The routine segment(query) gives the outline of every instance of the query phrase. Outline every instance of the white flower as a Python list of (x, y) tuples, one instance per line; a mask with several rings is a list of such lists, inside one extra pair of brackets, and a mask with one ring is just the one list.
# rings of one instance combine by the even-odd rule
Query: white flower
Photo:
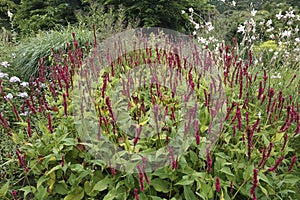
[(272, 20), (270, 19), (269, 19), (266, 24), (268, 26), (270, 26), (272, 24)]
[(7, 13), (9, 18), (12, 18), (13, 17), (13, 13), (11, 13), (8, 9)]
[(185, 14), (185, 11), (183, 10), (180, 12), (183, 14)]
[(294, 10), (293, 10), (289, 12), (286, 11), (286, 15), (284, 15), (288, 18), (294, 18), (295, 16), (294, 12), (293, 14)]
[(8, 94), (3, 98), (8, 99), (12, 99), (13, 97), (14, 96), (10, 93)]
[(300, 38), (295, 38), (295, 41), (298, 43), (300, 43)]
[(207, 40), (205, 38), (201, 37), (199, 37), (198, 40), (198, 42), (205, 44), (207, 43)]
[(280, 79), (281, 77), (280, 73), (277, 73), (277, 75), (272, 75), (271, 78), (274, 79), (278, 79), (276, 78)]
[(282, 17), (283, 17), (282, 12), (281, 10), (279, 13), (275, 15), (279, 21)]
[(10, 82), (14, 83), (15, 82), (20, 82), (20, 79), (18, 77), (14, 76), (10, 78)]
[(237, 32), (240, 33), (238, 32), (242, 32), (244, 35), (245, 31), (245, 26), (243, 25), (239, 25)]
[(224, 3), (225, 3), (225, 0), (220, 0)]
[(292, 32), (290, 30), (285, 30), (282, 34), (281, 33), (282, 37), (290, 37)]
[(271, 34), (270, 37), (271, 39), (275, 39), (275, 35), (273, 34)]
[(254, 9), (251, 11), (251, 15), (254, 16), (255, 16), (257, 12), (258, 11)]
[(7, 68), (7, 67), (11, 65), (6, 61), (2, 62), (1, 61), (1, 65)]
[(28, 114), (28, 112), (26, 110), (24, 113), (20, 113), (20, 116), (27, 116)]
[(4, 73), (0, 72), (0, 78), (8, 78), (8, 74), (6, 73)]
[(193, 13), (194, 11), (192, 7), (190, 7), (189, 10), (189, 12)]
[(261, 112), (258, 113), (258, 117), (260, 120), (261, 116)]
[(272, 32), (274, 29), (274, 27), (270, 27), (270, 28), (265, 31), (267, 32)]
[(196, 35), (198, 33), (195, 31), (193, 31), (193, 35)]
[(27, 98), (28, 96), (29, 95), (25, 92), (21, 93), (19, 93), (18, 96), (22, 98)]
[(29, 83), (27, 82), (23, 82), (19, 84), (24, 87), (30, 86), (29, 85)]
[(195, 25), (195, 29), (197, 30), (201, 27), (200, 26), (197, 22)]
[(214, 28), (211, 23), (206, 23), (208, 30), (208, 32), (212, 31)]
[(236, 2), (234, 1), (232, 1), (232, 5), (235, 7), (236, 6)]

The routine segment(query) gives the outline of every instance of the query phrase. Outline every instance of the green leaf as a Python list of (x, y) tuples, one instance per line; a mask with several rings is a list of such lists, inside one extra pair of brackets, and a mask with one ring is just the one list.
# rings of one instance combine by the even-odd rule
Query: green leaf
[(169, 184), (171, 184), (167, 181), (163, 180), (159, 178), (156, 178), (151, 181), (151, 186), (153, 186), (155, 190), (159, 192), (168, 193), (169, 191)]
[(164, 200), (162, 198), (155, 196), (150, 196), (152, 200)]
[(267, 189), (263, 187), (260, 185), (259, 186), (259, 187), (265, 195), (265, 196), (269, 197)]
[(107, 195), (104, 196), (103, 200), (113, 200), (119, 195), (116, 194), (116, 190), (112, 190), (108, 192)]
[(300, 181), (300, 178), (291, 174), (289, 174), (285, 176), (283, 180), (283, 182), (294, 185), (298, 182)]
[(108, 188), (108, 185), (111, 184), (112, 181), (108, 178), (106, 177), (105, 179), (101, 180), (95, 184), (94, 189), (93, 187), (93, 191), (102, 191)]
[(197, 199), (197, 198), (194, 193), (190, 188), (191, 187), (185, 186), (184, 187), (184, 196), (186, 200), (193, 200)]
[(268, 184), (268, 185), (272, 186), (268, 179), (263, 173), (261, 170), (258, 174), (259, 181), (260, 180), (261, 180)]
[(39, 187), (35, 193), (34, 191), (36, 198), (37, 199), (47, 199), (47, 187), (40, 186), (40, 189)]
[(0, 192), (0, 197), (5, 197), (7, 192), (8, 192), (8, 190), (10, 182), (8, 181), (1, 187)]
[(185, 186), (188, 185), (192, 185), (194, 183), (194, 179), (190, 179), (192, 178), (188, 179), (183, 179), (176, 183), (175, 185), (181, 185)]
[(44, 182), (48, 180), (50, 178), (47, 176), (41, 176), (37, 182), (37, 189), (39, 189), (39, 188), (42, 184)]
[(72, 193), (68, 195), (63, 199), (65, 200), (80, 200), (84, 198), (84, 189), (81, 187), (77, 187), (77, 189)]
[(221, 172), (225, 173), (225, 174), (230, 176), (234, 176), (234, 175), (231, 171), (229, 167), (224, 167), (220, 170), (218, 171)]
[(133, 188), (134, 186), (134, 179), (132, 175), (133, 174), (128, 174), (125, 179), (125, 186), (129, 188)]
[(62, 168), (61, 164), (58, 165), (54, 167), (49, 171), (46, 173), (44, 174), (47, 176), (51, 174), (53, 172), (57, 170)]
[(55, 184), (54, 187), (54, 192), (58, 193), (59, 194), (64, 195), (68, 194), (69, 190), (67, 185), (64, 181), (60, 181), (60, 182)]
[(24, 187), (18, 190), (23, 191), (24, 191), (24, 199), (26, 199), (26, 196), (30, 193), (34, 193), (32, 194), (36, 193), (36, 188), (32, 186), (28, 186)]
[(275, 136), (272, 137), (272, 141), (275, 142), (276, 142), (280, 141), (283, 137), (285, 133), (285, 132), (281, 133), (275, 133)]
[(252, 174), (253, 172), (254, 167), (255, 166), (251, 165), (247, 167), (244, 172), (243, 175), (244, 180), (248, 179)]

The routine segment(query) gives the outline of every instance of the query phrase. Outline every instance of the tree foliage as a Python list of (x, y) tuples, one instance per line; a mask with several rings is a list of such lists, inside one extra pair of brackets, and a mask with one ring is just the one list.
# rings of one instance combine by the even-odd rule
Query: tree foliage
[(74, 23), (76, 20), (74, 12), (75, 10), (80, 8), (81, 4), (81, 0), (21, 0), (17, 11), (15, 15), (14, 21), (18, 28), (21, 34), (30, 34), (39, 30), (49, 30), (54, 28), (58, 24), (67, 25), (67, 23)]
[(204, 15), (214, 8), (209, 4), (209, 0), (193, 0), (195, 1), (185, 0), (172, 1), (166, 0), (145, 0), (141, 1), (123, 0), (100, 0), (99, 2), (107, 6), (117, 6), (122, 4), (125, 7), (126, 11), (127, 20), (131, 21), (134, 20), (139, 20), (139, 26), (144, 27), (160, 27), (167, 28), (180, 31), (188, 31), (188, 24), (186, 19), (184, 15), (182, 15), (182, 10), (188, 10), (191, 6), (196, 11)]

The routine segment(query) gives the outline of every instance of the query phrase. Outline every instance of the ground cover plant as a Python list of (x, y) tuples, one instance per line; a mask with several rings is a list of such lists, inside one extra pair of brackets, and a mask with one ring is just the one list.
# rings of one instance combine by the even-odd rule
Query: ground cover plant
[[(300, 91), (299, 64), (299, 36), (296, 23), (300, 17), (291, 10), (276, 16), (286, 24), (285, 29), (275, 30), (273, 36), (269, 35), (271, 40), (261, 43), (259, 34), (255, 31), (259, 22), (251, 18), (241, 25), (238, 32), (242, 39), (240, 43), (235, 39), (229, 44), (216, 38), (210, 38), (213, 24), (197, 22), (194, 11), (190, 9), (182, 13), (191, 13), (190, 20), (196, 31), (178, 46), (172, 46), (172, 42), (165, 31), (146, 37), (138, 31), (131, 32), (130, 37), (140, 45), (126, 51), (125, 44), (115, 41), (106, 45), (93, 34), (91, 41), (81, 46), (76, 32), (70, 33), (69, 41), (61, 51), (52, 51), (49, 57), (40, 60), (38, 64), (37, 75), (26, 81), (9, 70), (14, 64), (1, 59), (0, 78), (0, 135), (6, 140), (1, 140), (1, 174), (0, 197), (4, 199), (295, 199), (299, 198), (299, 139), (300, 125), (299, 98)], [(220, 115), (215, 140), (212, 144), (211, 131), (217, 125), (212, 123), (217, 110)], [(173, 141), (179, 141), (184, 147), (181, 153), (177, 153)], [(105, 159), (109, 156), (120, 155), (118, 159), (109, 159), (116, 161), (110, 163)], [(216, 69), (219, 76), (205, 76)], [(152, 165), (152, 158), (158, 160), (159, 168)], [(128, 157), (132, 156), (131, 162), (124, 163)], [(197, 71), (197, 66), (202, 66), (205, 70)], [(114, 146), (106, 146), (106, 142), (111, 142)], [(89, 73), (92, 67), (97, 73)], [(150, 84), (145, 84), (147, 76)], [(250, 15), (255, 16), (255, 9)], [(196, 103), (188, 100), (194, 98)], [(188, 58), (184, 50), (188, 50)]]

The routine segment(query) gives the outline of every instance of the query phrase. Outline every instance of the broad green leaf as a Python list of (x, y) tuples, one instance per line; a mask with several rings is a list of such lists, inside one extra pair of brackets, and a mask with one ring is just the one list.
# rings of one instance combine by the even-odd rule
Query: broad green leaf
[(102, 191), (108, 188), (108, 185), (111, 184), (112, 181), (106, 177), (105, 179), (101, 180), (95, 184), (94, 189), (93, 187), (93, 191)]
[(55, 184), (54, 186), (54, 190), (53, 191), (59, 194), (64, 195), (68, 194), (69, 190), (67, 185), (64, 181), (60, 181), (60, 182)]
[(184, 186), (184, 196), (186, 200), (196, 200), (197, 198), (194, 193), (191, 189), (190, 187), (186, 186)]
[(168, 193), (169, 191), (169, 184), (171, 184), (167, 181), (163, 180), (159, 178), (156, 178), (152, 180), (150, 185), (153, 186), (156, 191), (161, 192)]
[(47, 199), (47, 187), (40, 186), (35, 193), (36, 199)]
[(43, 183), (49, 179), (49, 177), (47, 176), (41, 176), (37, 182), (37, 188), (39, 188), (42, 184)]
[(90, 197), (91, 192), (92, 194), (93, 185), (90, 185), (92, 184), (88, 181), (85, 181), (84, 184), (84, 189), (85, 193), (87, 193)]
[(262, 171), (259, 171), (258, 176), (259, 180), (261, 180), (268, 184), (268, 185), (272, 186), (268, 179), (263, 173)]
[(263, 187), (259, 184), (259, 187), (265, 195), (266, 196), (268, 197), (269, 196), (268, 191), (267, 189)]
[(289, 174), (285, 176), (283, 180), (283, 182), (294, 185), (298, 182), (300, 181), (300, 178), (291, 174)]
[(58, 165), (54, 167), (49, 171), (44, 174), (47, 176), (51, 174), (51, 173), (57, 170), (62, 168), (61, 164)]
[(164, 200), (162, 198), (155, 196), (150, 196), (152, 200)]
[(31, 193), (35, 194), (36, 192), (36, 188), (32, 186), (26, 186), (18, 190), (24, 191), (24, 197), (26, 200), (26, 196), (30, 193)]
[(132, 175), (133, 174), (128, 174), (125, 179), (125, 186), (129, 188), (133, 188), (134, 186), (134, 179)]
[(194, 179), (183, 179), (181, 180), (174, 185), (184, 185), (184, 186), (188, 185), (192, 185), (194, 183)]
[(81, 187), (77, 187), (77, 189), (72, 193), (67, 195), (64, 199), (65, 200), (80, 200), (84, 198), (84, 189)]
[(244, 180), (248, 179), (251, 175), (252, 177), (254, 167), (255, 166), (251, 165), (247, 167), (244, 172), (243, 175)]
[(281, 140), (285, 134), (285, 132), (281, 132), (283, 133), (275, 133), (275, 136), (272, 137), (272, 141), (275, 142), (277, 142)]
[(104, 196), (103, 200), (112, 200), (117, 199), (115, 198), (119, 195), (117, 195), (115, 190), (112, 190), (108, 192), (107, 195)]
[(5, 196), (8, 191), (9, 186), (10, 182), (8, 181), (1, 187), (0, 192), (0, 197), (5, 197)]
[(220, 170), (218, 171), (221, 172), (225, 173), (225, 174), (230, 176), (234, 176), (234, 173), (233, 175), (229, 167), (224, 167)]

